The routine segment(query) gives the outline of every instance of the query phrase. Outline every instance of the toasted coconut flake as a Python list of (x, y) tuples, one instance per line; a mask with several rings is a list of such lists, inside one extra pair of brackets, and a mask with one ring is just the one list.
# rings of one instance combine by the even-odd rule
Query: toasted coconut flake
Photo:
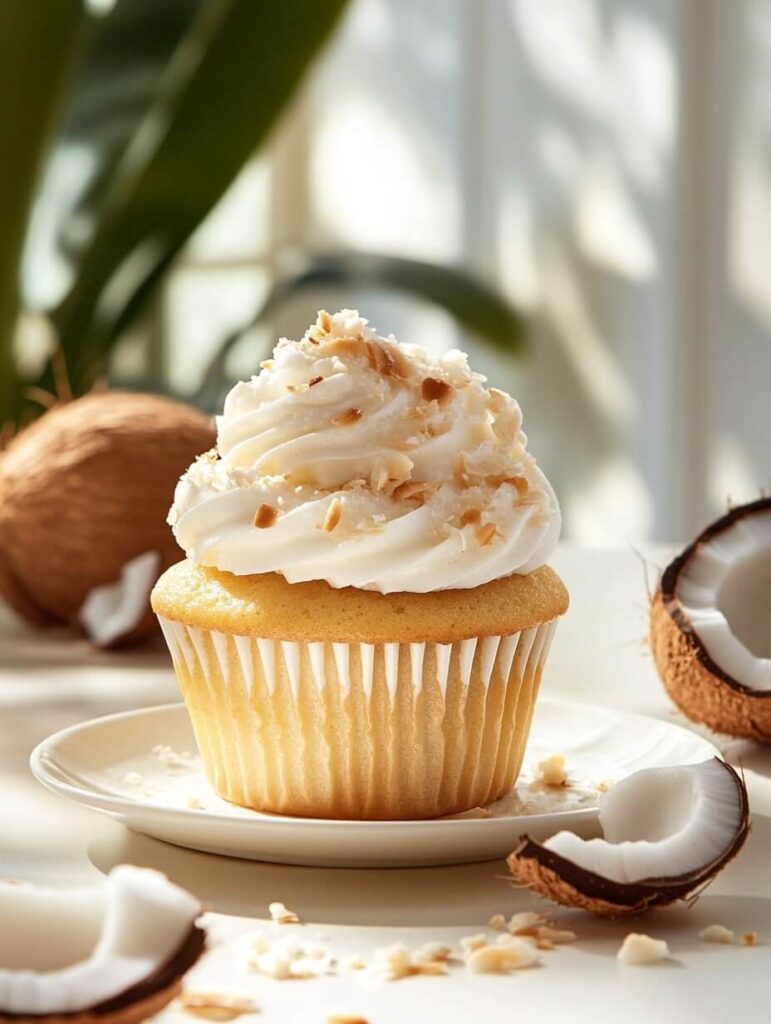
[(326, 333), (330, 333), (332, 329), (332, 324), (331, 317), (328, 311), (324, 309), (319, 311), (317, 318), (317, 326)]
[(553, 928), (547, 925), (541, 925), (537, 931), (537, 937), (538, 941), (548, 942), (553, 945), (557, 945), (568, 944), (576, 941), (576, 933), (571, 930)]
[(507, 926), (508, 932), (513, 935), (523, 936), (524, 935), (537, 936), (538, 929), (544, 925), (545, 919), (543, 915), (532, 912), (520, 912), (514, 914), (510, 919)]
[(366, 969), (366, 961), (360, 955), (354, 954), (344, 960), (341, 966), (345, 969), (351, 971), (360, 971)]
[(453, 470), (453, 476), (456, 483), (459, 487), (464, 488), (468, 486), (469, 478), (463, 453), (461, 453), (454, 459)]
[(308, 387), (311, 388), (315, 386), (324, 380), (324, 376), (315, 376), (308, 381)]
[(395, 944), (389, 947), (376, 949), (371, 970), (373, 974), (385, 980), (397, 980), (418, 975), (447, 975), (446, 963), (442, 960), (420, 959), (416, 957), (402, 944)]
[(339, 498), (335, 498), (330, 504), (328, 508), (322, 525), (322, 529), (327, 532), (332, 532), (338, 525), (340, 521), (342, 513), (342, 502)]
[(184, 991), (180, 996), (179, 1001), (180, 1007), (188, 1014), (210, 1021), (230, 1021), (248, 1013), (254, 1013), (257, 1008), (251, 997), (223, 993)]
[(326, 1024), (369, 1024), (365, 1018), (355, 1014), (333, 1012), (328, 1014), (325, 1019)]
[(424, 481), (408, 480), (396, 486), (391, 495), (395, 500), (405, 500), (416, 499), (422, 502), (431, 494), (438, 490), (439, 484), (434, 482)]
[(415, 955), (416, 959), (423, 961), (438, 962), (445, 962), (452, 956), (452, 949), (448, 946), (439, 942), (430, 942), (425, 944), (416, 951)]
[(475, 950), (490, 945), (487, 936), (482, 932), (477, 934), (463, 937), (460, 941), (460, 945), (463, 952), (468, 954)]
[(500, 913), (495, 913), (489, 920), (488, 925), (495, 930), (501, 931), (505, 929), (506, 925), (506, 920), (504, 915)]
[(276, 521), (278, 513), (276, 508), (269, 504), (264, 503), (260, 505), (255, 514), (254, 521), (254, 526), (260, 529), (268, 528), (274, 525)]
[(470, 524), (474, 524), (479, 522), (481, 518), (481, 510), (478, 508), (470, 508), (463, 512), (460, 517), (460, 526), (463, 527)]
[(438, 378), (431, 377), (427, 377), (422, 381), (421, 388), (421, 392), (422, 398), (426, 401), (437, 401), (440, 407), (446, 405), (452, 398), (455, 392), (453, 387), (445, 381)]
[(277, 901), (270, 903), (268, 908), (271, 919), (275, 922), (281, 924), (300, 923), (300, 919), (297, 913), (287, 908), (283, 902)]
[(751, 932), (743, 933), (740, 940), (742, 945), (749, 946), (753, 946), (757, 945), (758, 941), (758, 934), (755, 930)]
[(324, 341), (322, 353), (326, 356), (337, 356), (342, 358), (349, 357), (347, 358), (363, 357), (368, 358), (369, 352), (367, 345), (362, 339), (353, 337), (342, 337)]
[(412, 367), (398, 347), (389, 345), (376, 341), (371, 341), (367, 343), (368, 356), (371, 367), (383, 376), (404, 379), (408, 378), (412, 372)]
[(494, 523), (483, 523), (476, 529), (475, 534), (477, 540), (480, 546), (485, 546), (491, 543), (497, 532), (496, 527)]
[(349, 426), (359, 421), (362, 417), (362, 413), (361, 409), (355, 408), (349, 408), (348, 410), (332, 419), (332, 423), (338, 426)]

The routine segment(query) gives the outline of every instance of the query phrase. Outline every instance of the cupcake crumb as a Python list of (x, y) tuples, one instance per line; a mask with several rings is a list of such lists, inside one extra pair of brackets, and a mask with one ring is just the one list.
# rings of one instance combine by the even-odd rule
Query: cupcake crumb
[(283, 902), (277, 901), (269, 904), (269, 911), (272, 921), (281, 924), (300, 923), (300, 918), (295, 912), (287, 908)]

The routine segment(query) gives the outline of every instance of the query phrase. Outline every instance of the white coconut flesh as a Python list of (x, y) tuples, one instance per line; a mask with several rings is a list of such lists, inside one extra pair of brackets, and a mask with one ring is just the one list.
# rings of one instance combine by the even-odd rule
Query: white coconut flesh
[(102, 884), (86, 889), (58, 890), (0, 881), (0, 1012), (19, 1014), (50, 1014), (82, 1011), (116, 996), (140, 982), (164, 965), (181, 948), (201, 909), (195, 898), (155, 871), (124, 865), (114, 868)]
[(600, 799), (599, 819), (604, 838), (585, 840), (571, 832), (563, 831), (550, 838), (542, 845), (578, 866), (613, 882), (628, 884), (650, 879), (676, 878), (693, 874), (719, 860), (731, 847), (743, 824), (743, 808), (736, 781), (716, 758), (697, 765), (646, 769), (636, 773), (617, 783)]
[(771, 689), (771, 508), (746, 515), (699, 546), (681, 570), (676, 585), (675, 596), (709, 656), (728, 676), (747, 687), (761, 691)]
[(160, 565), (160, 556), (158, 552), (148, 551), (130, 560), (123, 568), (117, 581), (94, 588), (88, 594), (79, 612), (79, 620), (89, 638), (98, 646), (108, 646), (134, 629), (147, 611), (150, 592), (158, 577)]

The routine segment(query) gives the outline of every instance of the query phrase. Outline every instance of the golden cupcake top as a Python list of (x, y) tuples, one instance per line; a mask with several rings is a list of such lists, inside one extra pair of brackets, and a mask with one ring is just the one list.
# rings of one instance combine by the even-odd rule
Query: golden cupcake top
[(342, 310), (332, 316), (323, 310), (301, 340), (282, 339), (258, 375), (233, 387), (218, 420), (217, 449), (200, 457), (180, 480), (169, 519), (179, 543), (194, 562), (238, 575), (281, 573), (289, 583), (324, 581), (334, 588), (352, 587), (384, 593), (473, 588), (514, 573), (526, 574), (546, 563), (561, 529), (559, 507), (550, 485), (527, 450), (519, 404), (504, 392), (486, 386), (485, 378), (470, 370), (465, 354), (455, 350), (435, 359), (421, 348), (378, 335), (355, 310)]

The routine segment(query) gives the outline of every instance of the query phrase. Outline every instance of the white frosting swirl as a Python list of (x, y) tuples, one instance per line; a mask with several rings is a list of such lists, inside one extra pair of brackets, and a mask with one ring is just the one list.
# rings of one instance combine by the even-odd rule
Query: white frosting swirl
[(546, 562), (560, 534), (560, 512), (552, 488), (525, 448), (519, 405), (505, 393), (484, 387), (485, 378), (469, 370), (465, 354), (455, 350), (434, 361), (424, 350), (375, 335), (356, 311), (344, 310), (331, 317), (324, 312), (300, 342), (282, 339), (258, 376), (236, 385), (228, 395), (218, 425), (217, 451), (201, 456), (179, 481), (169, 519), (179, 543), (194, 562), (239, 575), (278, 571), (290, 582), (324, 580), (334, 587), (420, 592), (475, 587), (509, 574), (529, 572)]

